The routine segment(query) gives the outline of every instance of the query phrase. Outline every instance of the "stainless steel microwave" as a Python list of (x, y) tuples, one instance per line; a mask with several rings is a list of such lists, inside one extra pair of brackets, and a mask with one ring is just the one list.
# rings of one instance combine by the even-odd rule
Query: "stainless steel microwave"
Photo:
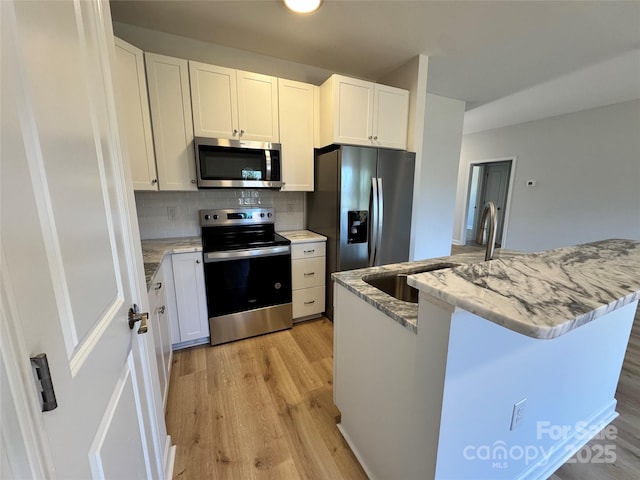
[(219, 139), (195, 137), (195, 146), (197, 177), (198, 188), (269, 188), (278, 189), (282, 187), (281, 156), (281, 145), (277, 143), (267, 143), (251, 141)]

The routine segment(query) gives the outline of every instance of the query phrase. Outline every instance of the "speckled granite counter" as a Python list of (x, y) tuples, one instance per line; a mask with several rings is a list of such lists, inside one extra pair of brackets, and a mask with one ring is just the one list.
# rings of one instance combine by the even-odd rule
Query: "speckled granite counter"
[(326, 241), (326, 237), (324, 236), (308, 230), (297, 230), (295, 231), (289, 231), (277, 232), (281, 235), (290, 240), (292, 244), (307, 243), (315, 242), (320, 241)]
[(201, 237), (196, 237), (175, 238), (161, 239), (157, 239), (143, 240), (141, 243), (147, 288), (149, 288), (152, 279), (159, 268), (165, 254), (180, 253), (186, 253), (198, 251), (202, 251), (202, 246)]
[(495, 260), (412, 276), (407, 283), (445, 302), (468, 311), (507, 328), (531, 337), (549, 339), (557, 337), (640, 298), (640, 242), (612, 239), (525, 255), (519, 258)]
[[(346, 288), (411, 331), (417, 334), (417, 318), (418, 304), (398, 300), (365, 282), (362, 278), (381, 276), (390, 272), (409, 273), (419, 271), (425, 267), (436, 265), (442, 263), (454, 263), (462, 265), (481, 262), (485, 259), (483, 251), (411, 262), (407, 262), (333, 273), (332, 279)], [(510, 258), (524, 255), (524, 253), (500, 249), (496, 251), (495, 258)]]

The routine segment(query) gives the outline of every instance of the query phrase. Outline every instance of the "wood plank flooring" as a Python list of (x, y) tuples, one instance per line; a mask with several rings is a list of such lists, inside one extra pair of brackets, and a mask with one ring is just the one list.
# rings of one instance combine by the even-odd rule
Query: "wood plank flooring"
[[(366, 479), (365, 474), (335, 426), (335, 418), (338, 412), (332, 401), (332, 324), (326, 319), (297, 324), (293, 329), (211, 348), (206, 346), (175, 352), (167, 409), (167, 427), (177, 448), (174, 478), (179, 479), (331, 479)], [(616, 440), (594, 440), (590, 443), (592, 456), (597, 453), (597, 445), (614, 444), (615, 463), (567, 463), (552, 475), (551, 480), (637, 480), (640, 476), (640, 313), (637, 313), (617, 392), (619, 417), (612, 423), (617, 429)]]
[(326, 318), (296, 325), (293, 329), (213, 347), (205, 346), (175, 352), (167, 408), (167, 429), (177, 447), (174, 479), (333, 479), (363, 479), (367, 478), (336, 426), (335, 418), (339, 413), (332, 401), (333, 371), (332, 349), (333, 345), (333, 327)]

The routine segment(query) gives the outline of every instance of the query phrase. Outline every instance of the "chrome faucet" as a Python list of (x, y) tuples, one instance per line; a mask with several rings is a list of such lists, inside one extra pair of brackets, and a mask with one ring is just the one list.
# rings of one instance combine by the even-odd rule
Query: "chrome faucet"
[(486, 205), (483, 211), (477, 235), (476, 236), (476, 243), (482, 245), (484, 240), (484, 234), (488, 220), (489, 224), (487, 238), (487, 244), (485, 256), (485, 261), (493, 259), (495, 243), (495, 236), (497, 228), (497, 224), (496, 207), (494, 203), (490, 201)]

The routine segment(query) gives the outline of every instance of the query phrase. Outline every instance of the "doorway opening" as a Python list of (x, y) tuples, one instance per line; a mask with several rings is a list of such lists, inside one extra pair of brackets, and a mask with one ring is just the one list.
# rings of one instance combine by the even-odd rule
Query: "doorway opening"
[(491, 201), (496, 205), (497, 215), (497, 228), (495, 238), (495, 246), (499, 248), (505, 246), (513, 178), (513, 173), (515, 169), (515, 157), (499, 159), (478, 161), (470, 163), (466, 214), (464, 226), (464, 237), (465, 245), (477, 246), (476, 239), (478, 231), (481, 227), (480, 223), (484, 206)]

